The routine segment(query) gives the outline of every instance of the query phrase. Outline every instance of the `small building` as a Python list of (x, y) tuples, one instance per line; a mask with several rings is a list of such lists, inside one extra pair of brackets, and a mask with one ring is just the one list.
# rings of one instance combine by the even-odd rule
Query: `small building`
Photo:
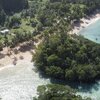
[(5, 29), (1, 31), (0, 32), (2, 34), (8, 34), (9, 33), (9, 29)]

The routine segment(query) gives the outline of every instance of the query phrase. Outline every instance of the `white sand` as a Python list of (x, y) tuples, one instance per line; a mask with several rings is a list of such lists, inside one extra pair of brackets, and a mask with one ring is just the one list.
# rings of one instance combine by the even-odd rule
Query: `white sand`
[[(12, 50), (11, 49), (11, 54), (9, 57), (7, 54), (9, 49), (8, 48), (4, 48), (3, 51), (0, 52), (0, 98), (2, 98), (2, 100), (33, 100), (33, 97), (37, 95), (36, 92), (37, 94), (37, 87), (40, 85), (44, 85), (50, 83), (50, 80), (49, 79), (45, 79), (40, 77), (39, 73), (36, 73), (36, 70), (34, 64), (33, 66), (33, 62), (31, 62), (32, 58), (32, 54), (30, 53), (35, 52), (33, 47), (31, 50), (29, 46), (30, 45), (26, 45), (24, 49), (25, 50), (27, 51), (23, 52), (22, 52), (19, 50), (21, 46), (25, 45), (26, 43), (26, 42), (22, 44), (21, 44)], [(36, 46), (38, 46), (39, 42), (38, 43), (32, 44), (31, 47)], [(18, 53), (16, 55), (13, 50), (15, 49), (18, 49)], [(16, 65), (13, 64), (13, 62), (15, 59)], [(20, 59), (20, 56), (23, 56), (23, 59)]]
[(36, 92), (37, 94), (37, 87), (40, 85), (44, 85), (50, 83), (50, 80), (48, 79), (41, 78), (38, 73), (35, 72), (35, 68), (33, 64), (34, 63), (29, 62), (31, 61), (23, 60), (19, 60), (16, 65), (8, 65), (4, 67), (2, 67), (4, 68), (0, 70), (0, 98), (2, 98), (2, 100), (33, 100), (33, 97), (37, 95)]
[[(3, 51), (0, 52), (0, 68), (1, 68), (10, 64), (15, 64), (16, 65), (19, 60), (26, 60), (31, 62), (32, 58), (32, 55), (35, 51), (35, 47), (39, 47), (38, 46), (41, 41), (37, 42), (36, 44), (36, 42), (32, 42), (31, 45), (27, 43), (31, 43), (29, 42), (25, 42), (19, 45), (12, 49), (11, 49), (7, 47), (4, 48)], [(17, 53), (15, 53), (16, 51), (17, 49)]]
[(73, 27), (72, 31), (69, 32), (69, 34), (77, 34), (77, 36), (79, 32), (84, 28), (85, 28), (90, 25), (94, 23), (98, 20), (100, 19), (100, 13), (97, 13), (93, 15), (88, 17), (89, 18), (83, 18), (79, 21), (81, 21), (78, 26), (76, 25), (74, 25), (74, 29)]

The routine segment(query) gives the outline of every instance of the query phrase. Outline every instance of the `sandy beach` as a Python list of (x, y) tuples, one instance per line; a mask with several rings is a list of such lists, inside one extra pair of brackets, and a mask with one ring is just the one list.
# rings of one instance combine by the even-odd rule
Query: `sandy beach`
[(3, 51), (0, 51), (0, 98), (2, 98), (2, 100), (33, 100), (33, 97), (37, 96), (37, 87), (40, 85), (44, 85), (50, 83), (50, 81), (51, 80), (40, 77), (40, 74), (38, 73), (37, 72), (33, 62), (31, 62), (32, 60), (32, 55), (35, 51), (35, 50), (38, 46), (42, 40), (43, 39), (37, 39), (39, 40), (29, 41), (22, 43), (18, 44), (15, 48), (12, 49), (8, 47), (3, 48)]
[(8, 47), (3, 48), (3, 49), (0, 53), (0, 68), (2, 68), (3, 67), (11, 64), (16, 65), (19, 60), (26, 60), (30, 62), (31, 62), (32, 58), (32, 54), (35, 52), (35, 48), (38, 46), (39, 42), (28, 41), (30, 42), (25, 42), (20, 44), (14, 48), (12, 49)]
[(96, 13), (94, 14), (81, 19), (80, 22), (76, 23), (74, 23), (72, 31), (69, 32), (69, 34), (77, 34), (77, 36), (79, 32), (83, 29), (94, 23), (98, 20), (100, 19), (100, 10), (99, 13)]

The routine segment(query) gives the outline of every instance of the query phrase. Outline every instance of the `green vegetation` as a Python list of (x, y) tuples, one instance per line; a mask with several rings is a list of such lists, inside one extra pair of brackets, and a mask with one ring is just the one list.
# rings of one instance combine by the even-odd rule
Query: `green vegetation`
[[(34, 37), (33, 33), (34, 29), (30, 24), (31, 22), (29, 21), (32, 19), (28, 18), (23, 18), (22, 15), (22, 11), (24, 11), (28, 6), (28, 1), (26, 0), (9, 0), (9, 3), (8, 0), (1, 0), (0, 3), (0, 8), (1, 6), (0, 10), (0, 50), (4, 49), (2, 48), (6, 46), (15, 47), (18, 43), (30, 40), (33, 40), (33, 35)], [(5, 33), (5, 34), (1, 32), (2, 30), (6, 30), (4, 29), (9, 29), (9, 33)], [(16, 12), (21, 11), (18, 13)], [(27, 24), (28, 22), (29, 24)]]
[(48, 2), (44, 3), (46, 4), (41, 6), (43, 7), (39, 7), (41, 8), (37, 11), (37, 18), (38, 20), (41, 24), (42, 27), (43, 25), (42, 29), (47, 29), (49, 26), (49, 28), (53, 27), (53, 33), (55, 28), (55, 30), (63, 29), (66, 29), (66, 31), (72, 30), (70, 29), (74, 26), (72, 26), (74, 22), (74, 21), (78, 21), (81, 19), (79, 18), (85, 17), (90, 14), (94, 12), (96, 8), (97, 10), (100, 6), (100, 1), (98, 0), (91, 0), (90, 2), (86, 0), (48, 0)]
[(89, 41), (80, 37), (75, 36), (73, 37), (67, 36), (66, 34), (60, 33), (58, 34), (57, 32), (57, 34), (49, 36), (46, 35), (44, 40), (43, 42), (36, 51), (35, 55), (33, 56), (35, 61), (36, 66), (45, 73), (45, 74), (56, 78), (65, 80), (70, 81), (75, 81), (88, 82), (93, 81), (96, 79), (100, 78), (99, 75), (100, 77), (100, 45), (98, 45), (95, 43)]
[[(79, 21), (80, 19), (80, 18), (84, 17), (94, 11), (100, 7), (100, 1), (98, 0), (91, 0), (91, 2), (84, 0), (73, 0), (75, 1), (67, 0), (9, 0), (9, 3), (8, 0), (0, 0), (0, 29), (1, 31), (3, 26), (4, 27), (10, 30), (9, 34), (15, 33), (20, 31), (20, 35), (24, 33), (30, 33), (35, 35), (43, 33), (46, 31), (47, 31), (52, 34), (54, 33), (61, 32), (67, 32), (71, 30), (75, 21)], [(6, 39), (1, 38), (2, 40), (2, 41)], [(4, 37), (5, 36), (0, 36), (0, 37)], [(11, 41), (13, 40), (9, 40), (7, 41)], [(2, 42), (0, 43), (1, 45), (2, 43)], [(2, 45), (0, 46), (1, 48), (2, 46)], [(19, 14), (18, 12), (19, 10)], [(11, 37), (10, 39), (12, 39)], [(32, 37), (33, 39), (33, 36)]]
[(0, 0), (0, 25), (2, 25), (6, 22), (4, 21), (7, 21), (8, 17), (8, 15), (10, 15), (17, 11), (19, 11), (23, 9), (28, 7), (28, 1), (26, 0)]
[(28, 4), (28, 1), (26, 0), (0, 0), (0, 5), (2, 8), (3, 9), (7, 12), (16, 11), (26, 8), (27, 8)]
[(59, 85), (55, 84), (50, 84), (52, 85), (48, 85), (44, 86), (46, 85), (40, 86), (39, 86), (37, 90), (38, 92), (38, 96), (39, 94), (38, 98), (34, 98), (33, 100), (92, 100), (90, 98), (84, 99), (82, 99), (82, 97), (78, 95), (76, 95), (76, 91), (71, 88), (68, 86)]
[(100, 1), (98, 0), (91, 0), (90, 2), (85, 0), (73, 0), (75, 1), (67, 0), (51, 0), (47, 2), (46, 2), (44, 7), (41, 7), (41, 9), (37, 15), (37, 18), (40, 23), (40, 31), (44, 33), (44, 38), (43, 42), (36, 51), (36, 55), (35, 53), (33, 60), (35, 61), (35, 64), (39, 70), (40, 70), (45, 74), (49, 76), (55, 78), (70, 81), (88, 82), (95, 81), (96, 79), (100, 79), (99, 74), (100, 76), (100, 55), (99, 48), (100, 50), (100, 45), (97, 44), (85, 39), (81, 37), (75, 36), (69, 36), (67, 33), (72, 29), (74, 21), (78, 21), (81, 19), (79, 18), (85, 17), (91, 13), (93, 13), (95, 10), (100, 8)]

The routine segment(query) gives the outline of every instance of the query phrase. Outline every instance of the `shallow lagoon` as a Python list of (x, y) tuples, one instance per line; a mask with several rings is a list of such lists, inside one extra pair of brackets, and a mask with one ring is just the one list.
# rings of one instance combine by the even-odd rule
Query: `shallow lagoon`
[(81, 30), (79, 33), (81, 35), (88, 39), (97, 43), (100, 43), (100, 19), (98, 20), (94, 23), (93, 23), (87, 27)]

